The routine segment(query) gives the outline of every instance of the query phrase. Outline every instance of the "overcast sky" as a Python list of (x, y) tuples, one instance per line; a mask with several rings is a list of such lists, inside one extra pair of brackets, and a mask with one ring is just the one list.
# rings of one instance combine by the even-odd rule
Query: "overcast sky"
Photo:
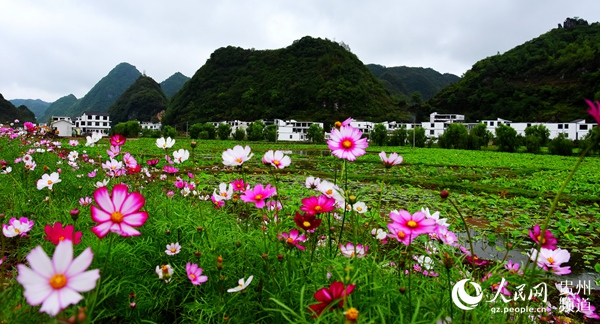
[(50, 102), (71, 93), (80, 99), (118, 63), (128, 62), (160, 83), (177, 71), (190, 77), (204, 64), (214, 50), (229, 45), (260, 50), (282, 48), (307, 35), (346, 43), (364, 64), (374, 63), (389, 66), (430, 67), (442, 73), (452, 73), (460, 76), (479, 60), (508, 50), (549, 31), (568, 17), (581, 17), (590, 23), (600, 21), (600, 0), (453, 0), (373, 0), (278, 0), (264, 1), (144, 0), (137, 1), (119, 0), (84, 1), (78, 0), (0, 0), (0, 93), (7, 99), (40, 99)]

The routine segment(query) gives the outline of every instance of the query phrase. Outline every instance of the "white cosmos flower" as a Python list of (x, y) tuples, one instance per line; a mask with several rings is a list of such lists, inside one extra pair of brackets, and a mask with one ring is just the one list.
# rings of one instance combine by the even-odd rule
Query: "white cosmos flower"
[(215, 189), (213, 193), (213, 197), (214, 197), (216, 201), (227, 200), (231, 199), (233, 194), (233, 188), (231, 184), (223, 183), (222, 182), (219, 186), (219, 192)]
[(156, 139), (156, 143), (157, 147), (164, 149), (170, 148), (175, 144), (175, 140), (169, 137), (165, 140), (165, 138), (163, 137)]
[(428, 208), (422, 208), (421, 210), (426, 216), (426, 218), (434, 219), (438, 225), (444, 226), (448, 227), (449, 225), (446, 218), (440, 218), (440, 214), (439, 211), (434, 212), (436, 213), (431, 214)]
[(95, 187), (97, 188), (106, 187), (108, 185), (109, 179), (105, 179), (102, 181), (96, 182)]
[(243, 290), (251, 283), (253, 279), (253, 275), (248, 276), (248, 280), (244, 281), (244, 278), (239, 279), (238, 284), (239, 285), (235, 287), (227, 290), (227, 292), (237, 292)]
[(183, 163), (185, 161), (189, 159), (190, 154), (188, 150), (183, 149), (179, 149), (179, 150), (173, 152), (174, 162), (177, 164)]
[(360, 214), (363, 214), (367, 212), (367, 207), (365, 203), (363, 202), (356, 202), (353, 206), (354, 211), (355, 211)]
[(42, 175), (42, 178), (37, 181), (37, 188), (38, 190), (42, 190), (43, 188), (47, 188), (50, 190), (52, 190), (54, 184), (57, 183), (61, 182), (61, 178), (60, 180), (58, 172), (54, 172), (49, 175), (47, 174)]

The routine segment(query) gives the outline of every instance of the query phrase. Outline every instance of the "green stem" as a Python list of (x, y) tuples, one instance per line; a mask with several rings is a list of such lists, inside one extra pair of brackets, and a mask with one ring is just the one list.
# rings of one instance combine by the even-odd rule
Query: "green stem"
[(473, 271), (472, 276), (473, 278), (476, 270), (475, 260), (475, 256), (472, 237), (471, 237), (469, 228), (467, 223), (459, 209), (454, 202), (450, 199), (448, 199), (452, 205), (458, 213), (464, 225), (464, 226), (466, 232), (470, 247), (471, 257), (471, 263)]

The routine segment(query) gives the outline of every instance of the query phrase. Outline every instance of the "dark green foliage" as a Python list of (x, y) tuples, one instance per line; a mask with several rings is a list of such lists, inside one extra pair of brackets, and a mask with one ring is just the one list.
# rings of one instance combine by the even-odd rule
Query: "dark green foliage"
[(161, 131), (159, 130), (150, 130), (152, 129), (144, 128), (146, 129), (142, 129), (141, 134), (142, 132), (142, 137), (158, 138), (161, 137)]
[(258, 120), (253, 123), (250, 124), (246, 130), (247, 138), (250, 141), (259, 141), (264, 139), (264, 136), (263, 131), (265, 127), (264, 123), (260, 120)]
[(539, 125), (528, 126), (525, 130), (525, 136), (535, 136), (539, 137), (541, 146), (546, 146), (548, 142), (550, 134), (550, 132), (544, 125), (538, 124)]
[(78, 99), (73, 95), (71, 94), (60, 98), (51, 104), (50, 105), (39, 118), (39, 122), (43, 122), (48, 123), (51, 121), (51, 116), (65, 116), (68, 109), (76, 103)]
[(241, 128), (237, 128), (235, 132), (233, 133), (233, 137), (236, 141), (240, 141), (244, 140), (245, 136), (246, 136), (246, 132), (242, 129)]
[(467, 128), (464, 124), (458, 123), (453, 123), (448, 125), (443, 134), (438, 138), (438, 142), (440, 147), (444, 148), (457, 149), (468, 149), (469, 145), (469, 133)]
[(369, 135), (370, 140), (374, 142), (377, 146), (382, 146), (386, 144), (387, 142), (387, 130), (383, 124), (380, 123), (375, 125), (373, 130)]
[(167, 125), (164, 125), (162, 131), (164, 137), (168, 137), (175, 138), (178, 134), (175, 128), (171, 126)]
[(273, 124), (269, 124), (271, 125), (266, 126), (264, 130), (264, 136), (268, 142), (276, 142), (277, 140), (277, 132), (278, 128), (277, 125)]
[(15, 119), (19, 120), (21, 125), (25, 121), (36, 122), (35, 115), (25, 106), (19, 106), (18, 108), (8, 101), (0, 94), (0, 123), (13, 123)]
[(190, 78), (186, 76), (179, 72), (177, 72), (159, 84), (166, 97), (170, 99), (175, 93), (177, 93)]
[(376, 77), (380, 79), (384, 87), (392, 96), (396, 96), (402, 98), (409, 98), (416, 93), (420, 95), (420, 100), (427, 100), (449, 84), (456, 82), (460, 80), (458, 76), (451, 74), (442, 74), (430, 68), (412, 67), (401, 66), (399, 67), (386, 67), (374, 64), (368, 64), (367, 66)]
[(496, 135), (494, 144), (498, 147), (498, 151), (503, 152), (515, 152), (518, 147), (517, 132), (512, 127), (502, 124), (500, 124), (495, 130)]
[(540, 137), (536, 134), (532, 134), (530, 135), (526, 135), (524, 139), (527, 152), (530, 153), (537, 154), (541, 153), (541, 143), (542, 141)]
[(122, 122), (117, 124), (113, 127), (112, 132), (114, 134), (119, 134), (123, 135), (128, 138), (139, 137), (139, 133), (141, 132), (141, 127), (138, 121), (129, 121), (127, 122)]
[(573, 141), (572, 141), (567, 138), (561, 133), (555, 138), (549, 142), (548, 147), (550, 154), (555, 155), (567, 156), (571, 156), (574, 145)]
[(311, 124), (307, 132), (307, 139), (314, 143), (319, 143), (324, 141), (324, 129), (322, 128), (317, 124)]
[(469, 137), (469, 149), (480, 150), (482, 146), (487, 147), (490, 141), (493, 137), (493, 134), (487, 130), (487, 125), (480, 123), (470, 130)]
[(305, 37), (282, 49), (258, 51), (230, 46), (216, 50), (209, 59), (182, 88), (172, 98), (163, 120), (163, 124), (182, 125), (187, 121), (191, 123), (224, 120), (293, 119), (319, 121), (331, 123), (336, 120), (342, 120), (350, 116), (365, 120), (397, 120), (406, 114), (393, 104), (380, 82), (362, 63), (356, 56), (337, 43), (327, 40)]
[(33, 112), (36, 118), (40, 121), (43, 119), (39, 119), (43, 114), (46, 109), (50, 106), (50, 103), (38, 99), (32, 100), (34, 99), (11, 99), (13, 100), (9, 100), (13, 105), (17, 107), (23, 105), (25, 105), (29, 110)]
[(425, 129), (421, 127), (418, 127), (413, 130), (409, 130), (407, 134), (408, 135), (407, 140), (407, 141), (410, 146), (419, 147), (423, 148), (425, 145), (427, 138), (425, 134)]
[(232, 129), (230, 125), (225, 123), (221, 123), (217, 128), (217, 132), (219, 139), (224, 140), (230, 139), (229, 138), (232, 132)]
[(134, 66), (127, 63), (120, 63), (114, 68), (91, 89), (84, 97), (79, 100), (66, 111), (58, 114), (64, 116), (80, 116), (84, 111), (107, 112), (109, 108), (140, 76), (141, 74)]
[(405, 126), (402, 126), (392, 132), (388, 145), (393, 146), (402, 146), (406, 145), (406, 141), (407, 139), (408, 133)]
[(206, 132), (207, 134), (207, 139), (216, 139), (216, 130), (214, 124), (208, 122), (203, 125), (202, 130)]
[(194, 139), (198, 139), (199, 132), (200, 133), (203, 129), (203, 124), (199, 123), (197, 123), (190, 126), (189, 130), (189, 134), (190, 138)]
[(600, 24), (596, 23), (589, 25), (575, 26), (571, 28), (556, 28), (507, 52), (489, 57), (478, 62), (464, 74), (461, 80), (445, 88), (428, 101), (434, 112), (465, 114), (468, 120), (477, 120), (503, 118), (517, 122), (528, 121), (569, 121), (582, 118), (589, 118), (585, 112), (585, 98), (594, 100), (599, 99), (598, 83), (600, 85)]
[(579, 150), (584, 150), (588, 148), (586, 147), (592, 146), (592, 147), (589, 152), (589, 154), (598, 154), (600, 151), (600, 128), (596, 126), (597, 127), (593, 127), (590, 131), (583, 139), (579, 140), (578, 145)]
[(146, 121), (150, 121), (152, 117), (162, 111), (166, 110), (168, 100), (158, 84), (151, 78), (142, 74), (116, 101), (108, 110), (112, 122), (117, 123), (131, 120)]
[(199, 131), (198, 138), (201, 139), (206, 140), (204, 139), (209, 139), (209, 135), (208, 131), (204, 130), (203, 129), (200, 133)]

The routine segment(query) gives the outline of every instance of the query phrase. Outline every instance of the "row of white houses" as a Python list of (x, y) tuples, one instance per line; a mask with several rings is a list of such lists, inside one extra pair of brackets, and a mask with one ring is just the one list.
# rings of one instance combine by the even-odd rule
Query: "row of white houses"
[[(63, 137), (86, 134), (87, 133), (98, 133), (104, 136), (108, 136), (111, 128), (111, 123), (109, 113), (94, 112), (86, 111), (80, 117), (76, 117), (74, 121), (71, 117), (63, 116), (52, 116), (49, 127), (53, 130), (57, 132), (59, 136)], [(141, 129), (161, 130), (162, 126), (161, 123), (140, 122)]]

